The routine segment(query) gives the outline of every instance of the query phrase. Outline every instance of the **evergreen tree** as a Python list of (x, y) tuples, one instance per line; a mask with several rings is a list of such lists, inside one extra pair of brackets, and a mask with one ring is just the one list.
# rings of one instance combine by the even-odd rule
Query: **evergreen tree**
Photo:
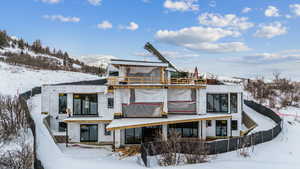
[(63, 52), (60, 50), (58, 50), (58, 53), (57, 51), (56, 55), (58, 58), (63, 58)]
[(56, 50), (57, 49), (53, 48), (52, 55), (56, 55)]
[(37, 53), (42, 53), (42, 45), (41, 40), (37, 40), (33, 42), (32, 46), (32, 50)]
[(7, 36), (6, 31), (0, 31), (0, 48), (1, 48), (5, 47), (9, 45)]
[(25, 43), (23, 39), (21, 38), (17, 43), (19, 48), (23, 50), (24, 50), (25, 46)]
[(49, 55), (51, 54), (50, 49), (48, 46), (45, 48), (45, 53)]

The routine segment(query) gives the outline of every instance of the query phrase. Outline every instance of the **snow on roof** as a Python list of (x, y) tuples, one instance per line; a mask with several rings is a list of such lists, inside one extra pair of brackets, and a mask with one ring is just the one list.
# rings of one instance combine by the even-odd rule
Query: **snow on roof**
[(164, 67), (168, 67), (168, 64), (160, 62), (146, 61), (130, 60), (113, 59), (112, 59), (111, 62), (112, 65), (127, 65), (138, 66), (136, 65), (141, 66), (155, 66)]
[(229, 118), (233, 117), (229, 114), (223, 113), (219, 113), (221, 114), (213, 114), (193, 115), (168, 115), (168, 118), (128, 118), (116, 119), (111, 122), (107, 127), (107, 130), (113, 130), (131, 128), (145, 127), (150, 126), (154, 126), (166, 124), (171, 124), (189, 122), (193, 122), (203, 120), (207, 120), (225, 118)]
[(53, 84), (54, 86), (67, 85), (105, 85), (107, 83), (107, 79), (95, 79), (97, 80), (92, 80), (78, 81), (74, 82), (64, 83)]
[(101, 116), (99, 117), (73, 117), (75, 116), (64, 119), (64, 122), (69, 123), (94, 123), (105, 122), (109, 122), (112, 120), (106, 117)]

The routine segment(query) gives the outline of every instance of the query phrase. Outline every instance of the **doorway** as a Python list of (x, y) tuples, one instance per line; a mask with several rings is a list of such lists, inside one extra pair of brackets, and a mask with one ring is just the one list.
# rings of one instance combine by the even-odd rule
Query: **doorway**
[(97, 142), (98, 140), (98, 125), (96, 124), (83, 124), (85, 125), (80, 125), (80, 142)]
[(221, 137), (227, 136), (227, 120), (216, 120), (216, 136), (223, 136)]
[(142, 140), (144, 142), (146, 142), (159, 141), (161, 136), (162, 130), (162, 126), (153, 126), (151, 127), (143, 127), (142, 130), (143, 135)]

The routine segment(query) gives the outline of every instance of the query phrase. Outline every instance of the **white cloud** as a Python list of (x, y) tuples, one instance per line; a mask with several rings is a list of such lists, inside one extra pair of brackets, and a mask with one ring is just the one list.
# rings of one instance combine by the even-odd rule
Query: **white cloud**
[(101, 5), (102, 0), (88, 0), (88, 2), (92, 5), (97, 6)]
[(286, 13), (285, 18), (289, 19), (293, 17), (292, 16), (288, 14), (287, 15)]
[(248, 13), (252, 11), (252, 8), (246, 7), (244, 9), (243, 7), (242, 13)]
[(164, 5), (164, 7), (170, 10), (175, 11), (182, 11), (180, 12), (189, 11), (198, 11), (199, 9), (199, 5), (195, 3), (199, 2), (197, 1), (199, 0), (179, 0), (175, 1), (171, 0), (165, 0)]
[[(160, 51), (161, 54), (166, 57), (175, 58), (192, 58), (200, 56), (200, 54), (188, 52), (186, 51), (183, 52), (179, 51)], [(135, 56), (148, 57), (154, 57), (153, 54), (152, 54), (148, 52), (138, 52), (134, 53)]]
[(54, 4), (61, 2), (61, 0), (41, 0), (41, 2), (47, 3)]
[(241, 30), (245, 30), (250, 28), (254, 26), (254, 24), (250, 22), (248, 22), (248, 18), (246, 17), (237, 17), (236, 15), (232, 14), (228, 14), (223, 16), (219, 14), (211, 13), (202, 13), (198, 18), (199, 23), (205, 25), (220, 27), (227, 27), (236, 28)]
[(297, 16), (300, 16), (300, 4), (293, 4), (289, 5), (289, 6), (293, 14)]
[(80, 18), (78, 17), (66, 17), (62, 15), (44, 15), (43, 18), (48, 19), (53, 21), (57, 20), (61, 22), (70, 22), (75, 23), (80, 22)]
[(128, 26), (126, 26), (120, 25), (119, 28), (121, 29), (125, 29), (133, 31), (137, 30), (139, 27), (139, 25), (138, 24), (134, 22), (130, 22)]
[(226, 43), (201, 43), (189, 44), (185, 44), (184, 47), (195, 50), (205, 51), (207, 52), (218, 53), (233, 52), (237, 52), (246, 51), (250, 50), (250, 48), (246, 46), (243, 42), (230, 42)]
[(234, 62), (242, 63), (255, 64), (266, 64), (279, 62), (296, 61), (300, 61), (300, 50), (296, 50), (298, 49), (294, 50), (288, 50), (282, 51), (275, 53), (266, 52), (264, 53), (256, 53), (251, 55), (239, 57), (236, 57), (222, 58), (223, 61)]
[(276, 36), (283, 35), (287, 33), (287, 28), (284, 26), (279, 22), (272, 22), (274, 23), (266, 24), (262, 24), (258, 27), (260, 28), (255, 32), (254, 36), (262, 38), (268, 38), (268, 39), (272, 38)]
[(142, 2), (146, 3), (150, 3), (152, 1), (150, 0), (142, 0)]
[(104, 20), (106, 21), (103, 21), (96, 26), (100, 29), (105, 29), (103, 30), (110, 29), (113, 27), (112, 23), (109, 23), (111, 22)]
[(176, 31), (162, 30), (157, 31), (156, 36), (155, 34), (156, 39), (157, 39), (164, 42), (178, 44), (188, 43), (205, 42), (213, 42), (225, 37), (236, 37), (240, 36), (240, 33), (235, 31), (227, 30), (219, 28), (208, 28), (199, 26), (197, 27), (189, 27), (181, 29)]
[(279, 11), (275, 6), (268, 6), (264, 13), (266, 15), (264, 16), (271, 17), (276, 17), (280, 16)]
[(217, 43), (217, 41), (223, 38), (228, 37), (236, 37), (240, 36), (240, 33), (236, 31), (219, 28), (202, 27), (198, 26), (199, 27), (190, 27), (181, 29), (176, 31), (162, 30), (156, 31), (155, 38), (161, 42), (178, 46), (185, 47), (185, 48), (199, 51), (212, 52), (228, 52), (245, 51), (250, 49), (243, 43), (239, 42)]
[(217, 2), (213, 0), (211, 0), (208, 5), (212, 8), (215, 8), (217, 6)]

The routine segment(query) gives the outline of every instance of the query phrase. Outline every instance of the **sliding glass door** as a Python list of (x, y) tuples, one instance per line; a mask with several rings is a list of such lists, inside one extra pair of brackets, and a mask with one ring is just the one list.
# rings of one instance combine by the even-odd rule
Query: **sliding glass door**
[(85, 125), (80, 125), (80, 142), (97, 142), (98, 140), (98, 125), (96, 124), (83, 124)]

